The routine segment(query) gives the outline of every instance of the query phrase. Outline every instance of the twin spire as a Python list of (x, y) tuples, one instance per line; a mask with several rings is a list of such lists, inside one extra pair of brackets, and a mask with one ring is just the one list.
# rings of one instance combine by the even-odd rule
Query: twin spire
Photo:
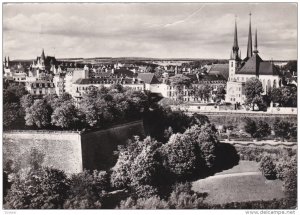
[[(255, 35), (254, 46), (254, 50), (253, 52), (252, 45), (252, 38), (251, 21), (251, 16), (252, 14), (250, 12), (249, 17), (250, 15), (249, 26), (248, 42), (247, 49), (247, 59), (251, 58), (253, 55), (253, 53), (256, 54), (258, 53), (257, 46), (257, 30), (256, 28)], [(238, 45), (237, 28), (237, 23), (235, 18), (234, 40), (232, 51), (232, 55), (233, 54), (231, 58), (235, 58), (240, 57), (238, 52), (239, 48)]]

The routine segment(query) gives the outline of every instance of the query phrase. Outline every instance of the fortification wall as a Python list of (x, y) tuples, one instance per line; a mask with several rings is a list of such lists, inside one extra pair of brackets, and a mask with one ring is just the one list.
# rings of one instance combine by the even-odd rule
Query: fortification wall
[(63, 131), (35, 131), (31, 130), (17, 131), (5, 131), (3, 134), (3, 159), (4, 163), (9, 160), (15, 162), (18, 160), (22, 162), (22, 166), (28, 166), (30, 161), (21, 157), (26, 154), (28, 155), (31, 149), (36, 148), (39, 152), (44, 154), (44, 159), (42, 165), (49, 166), (62, 170), (69, 174), (81, 172), (84, 169), (94, 170), (92, 169), (104, 170), (108, 169), (114, 165), (117, 159), (113, 154), (118, 145), (123, 145), (134, 135), (144, 136), (144, 132), (143, 121), (138, 121), (120, 125), (104, 130), (92, 131), (80, 133), (81, 132)]
[(127, 143), (128, 139), (135, 135), (144, 136), (145, 134), (144, 130), (143, 121), (138, 121), (130, 123), (121, 125), (109, 129), (91, 132), (86, 133), (82, 134), (82, 145), (83, 167), (86, 169), (91, 169), (106, 170), (114, 166), (115, 162), (116, 164), (117, 156), (113, 152), (117, 150), (118, 145), (123, 145)]
[[(44, 154), (44, 160), (42, 165), (47, 166), (51, 166), (58, 169), (63, 170), (67, 173), (76, 173), (81, 172), (83, 168), (82, 165), (81, 137), (79, 133), (75, 132), (42, 131), (11, 131), (3, 133), (3, 157), (4, 161), (11, 160), (16, 163), (16, 159), (22, 162), (29, 162), (25, 159), (22, 159), (22, 155), (30, 153), (28, 152), (33, 148)], [(26, 163), (23, 163), (23, 167), (27, 165)]]

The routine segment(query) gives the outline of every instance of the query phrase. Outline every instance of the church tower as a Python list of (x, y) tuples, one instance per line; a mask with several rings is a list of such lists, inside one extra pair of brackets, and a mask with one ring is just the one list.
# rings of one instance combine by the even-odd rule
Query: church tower
[(41, 64), (44, 65), (45, 63), (45, 56), (44, 49), (42, 50), (41, 59)]
[(237, 23), (235, 18), (234, 36), (234, 40), (231, 55), (229, 62), (229, 81), (233, 81), (235, 73), (239, 66), (240, 60), (240, 55), (238, 43), (237, 28)]
[(247, 59), (251, 58), (252, 56), (253, 51), (252, 50), (252, 39), (251, 24), (251, 15), (252, 15), (250, 12), (249, 17), (250, 15), (249, 28), (248, 40), (247, 51)]

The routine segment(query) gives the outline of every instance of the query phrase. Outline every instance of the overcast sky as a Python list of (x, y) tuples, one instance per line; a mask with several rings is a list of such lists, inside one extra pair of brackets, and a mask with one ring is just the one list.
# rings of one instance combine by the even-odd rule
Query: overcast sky
[(245, 58), (249, 23), (249, 12), (252, 11), (252, 31), (258, 28), (258, 48), (261, 56), (264, 60), (275, 59), (297, 59), (297, 5), (293, 3), (266, 3), (262, 4), (232, 3), (151, 3), (120, 3), (76, 4), (72, 3), (56, 4), (26, 3), (28, 4), (4, 4), (3, 9), (3, 52), (5, 56), (9, 55), (11, 59), (32, 59), (41, 54), (42, 47), (47, 55), (54, 55), (58, 58), (65, 57), (151, 57), (174, 58), (221, 58), (228, 59), (233, 43), (234, 17), (237, 16), (238, 32), (238, 43), (243, 56)]

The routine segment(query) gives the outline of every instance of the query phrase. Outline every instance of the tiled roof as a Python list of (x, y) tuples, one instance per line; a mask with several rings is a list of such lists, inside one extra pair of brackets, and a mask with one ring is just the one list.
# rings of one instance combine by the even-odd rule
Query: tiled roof
[(227, 81), (229, 74), (229, 64), (214, 64), (212, 65), (211, 65), (207, 72), (210, 74), (215, 75), (222, 75)]
[(159, 82), (155, 76), (154, 73), (139, 73), (137, 77), (139, 79), (143, 81), (144, 83), (149, 84), (155, 84), (159, 83)]
[(258, 54), (254, 54), (252, 57), (247, 60), (242, 68), (235, 73), (237, 74), (256, 75), (279, 75), (279, 72), (275, 66), (270, 62), (264, 62), (260, 57)]
[(139, 84), (139, 83), (135, 78), (134, 83), (132, 78), (96, 78), (82, 79), (83, 78), (79, 79), (73, 84), (80, 84), (84, 85), (89, 84), (118, 84), (116, 83), (123, 84)]

